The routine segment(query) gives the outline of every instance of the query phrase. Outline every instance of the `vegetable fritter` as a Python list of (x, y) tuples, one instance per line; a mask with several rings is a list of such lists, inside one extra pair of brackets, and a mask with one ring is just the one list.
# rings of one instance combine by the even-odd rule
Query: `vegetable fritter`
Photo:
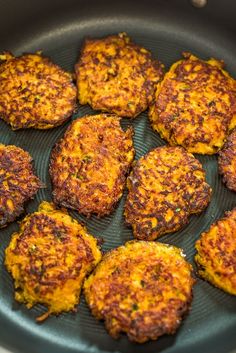
[(14, 279), (15, 290), (15, 299), (26, 304), (28, 309), (38, 303), (45, 305), (49, 309), (46, 313), (37, 318), (37, 321), (41, 321), (47, 318), (51, 314), (58, 314), (64, 311), (76, 310), (76, 307), (79, 302), (81, 288), (85, 277), (95, 266), (101, 260), (101, 254), (96, 239), (87, 233), (86, 229), (74, 219), (70, 217), (66, 210), (59, 210), (51, 203), (45, 201), (41, 203), (38, 211), (28, 216), (21, 222), (19, 231), (13, 234), (10, 244), (6, 250), (5, 264)]
[(171, 146), (179, 145), (184, 146), (190, 153), (209, 154), (213, 154), (222, 148), (229, 131), (235, 127), (236, 123), (236, 82), (227, 72), (223, 70), (223, 62), (212, 59), (205, 61), (199, 59), (189, 53), (183, 53), (184, 58), (173, 65), (165, 76), (163, 81), (159, 84), (156, 93), (156, 99), (154, 104), (150, 109), (149, 116), (153, 129), (160, 133), (161, 137), (168, 141)]
[(0, 54), (0, 59), (3, 61), (0, 66), (0, 117), (10, 124), (13, 130), (24, 128), (48, 129), (60, 125), (70, 118), (76, 107), (76, 100), (77, 92), (76, 88), (72, 82), (72, 75), (66, 72), (47, 58), (42, 56), (38, 52), (35, 54), (25, 54), (19, 57), (15, 57), (9, 53)]
[(67, 130), (64, 136), (55, 147), (52, 153), (50, 167), (50, 173), (53, 185), (53, 192), (54, 202), (63, 206), (74, 209), (83, 214), (89, 216), (93, 213), (99, 216), (104, 216), (111, 212), (122, 195), (126, 180), (126, 176), (132, 163), (134, 156), (134, 151), (132, 138), (133, 134), (133, 129), (129, 128), (124, 132), (120, 125), (120, 118), (113, 116), (102, 114), (103, 115), (87, 116), (76, 119)]
[(202, 233), (200, 238), (195, 245), (197, 252), (195, 260), (199, 268), (198, 272), (201, 277), (221, 289), (233, 295), (236, 295), (236, 221), (236, 207), (231, 211), (225, 213), (225, 217), (212, 224), (210, 228), (207, 232)]
[(125, 210), (125, 215), (127, 223), (131, 225), (133, 229), (134, 237), (138, 239), (149, 240), (153, 240), (166, 233), (170, 233), (178, 230), (188, 223), (188, 219), (189, 215), (203, 211), (210, 201), (211, 193), (211, 189), (205, 180), (205, 173), (199, 161), (191, 154), (187, 152), (181, 147), (174, 147), (164, 146), (155, 148), (140, 159), (134, 167), (128, 180), (128, 185), (129, 193), (126, 201)]
[(236, 128), (229, 136), (223, 148), (219, 153), (218, 163), (219, 165), (219, 171), (223, 176), (223, 180), (228, 188), (234, 191), (236, 191)]
[(13, 222), (24, 210), (24, 203), (31, 199), (35, 195), (42, 184), (38, 178), (34, 173), (32, 163), (32, 159), (29, 153), (20, 148), (13, 145), (6, 145), (0, 144), (0, 228), (6, 226), (8, 222)]
[(86, 300), (93, 314), (96, 318), (105, 320), (106, 327), (110, 335), (114, 338), (118, 338), (121, 332), (126, 333), (131, 341), (142, 343), (148, 340), (155, 340), (160, 336), (164, 334), (173, 334), (180, 324), (183, 316), (188, 312), (192, 297), (192, 287), (194, 283), (192, 276), (192, 267), (184, 258), (181, 249), (161, 243), (138, 241), (130, 241), (124, 245), (109, 252), (105, 255), (95, 270), (85, 282), (84, 289)]
[(126, 33), (117, 34), (100, 39), (90, 39), (85, 41), (81, 56), (75, 68), (77, 78), (78, 96), (79, 101), (82, 105), (87, 103), (91, 105), (93, 109), (117, 114), (122, 117), (127, 117), (134, 118), (148, 107), (153, 101), (157, 84), (163, 76), (163, 65), (158, 61), (153, 59), (149, 51), (133, 43)]

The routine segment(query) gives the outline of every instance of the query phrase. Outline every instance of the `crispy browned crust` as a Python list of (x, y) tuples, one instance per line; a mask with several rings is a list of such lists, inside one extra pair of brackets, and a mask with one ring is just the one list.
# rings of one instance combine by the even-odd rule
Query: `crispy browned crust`
[(162, 82), (157, 86), (155, 104), (150, 108), (149, 116), (153, 129), (160, 133), (161, 137), (167, 140), (171, 146), (179, 145), (184, 146), (190, 153), (211, 154), (216, 153), (223, 145), (230, 129), (234, 128), (236, 124), (236, 81), (230, 77), (228, 73), (222, 69), (224, 62), (213, 59), (205, 61), (199, 59), (189, 53), (184, 53), (184, 58), (173, 65), (165, 76)]
[(106, 327), (110, 335), (114, 338), (118, 338), (121, 332), (126, 333), (131, 341), (141, 343), (151, 340), (155, 340), (162, 335), (167, 334), (173, 334), (179, 326), (184, 315), (188, 312), (192, 299), (192, 288), (194, 281), (192, 274), (192, 267), (184, 258), (181, 249), (168, 245), (155, 242), (131, 241), (120, 247), (112, 250), (105, 255), (90, 277), (85, 281), (84, 290), (86, 300), (93, 314), (96, 318), (105, 320)]
[(236, 207), (231, 211), (226, 212), (224, 217), (212, 224), (208, 231), (202, 233), (200, 238), (195, 245), (197, 252), (195, 259), (198, 266), (198, 274), (204, 279), (208, 281), (215, 286), (233, 295), (236, 295)]
[(18, 147), (11, 145), (5, 146), (7, 145), (0, 144), (0, 228), (5, 227), (10, 222), (12, 222), (24, 211), (23, 204), (33, 197), (42, 185), (39, 179), (34, 173), (32, 165), (32, 159), (28, 152), (25, 151)]
[(219, 173), (223, 175), (223, 181), (230, 190), (236, 191), (236, 130), (234, 130), (230, 135), (227, 140), (223, 148), (219, 153), (218, 163), (219, 167)]
[(90, 104), (93, 109), (116, 114), (120, 116), (133, 118), (145, 110), (153, 102), (156, 86), (163, 76), (163, 70), (164, 66), (158, 61), (153, 59), (149, 51), (133, 43), (126, 33), (117, 34), (100, 39), (90, 39), (85, 41), (80, 58), (75, 67), (75, 71), (77, 76), (78, 98), (81, 104)]
[(208, 205), (211, 195), (211, 189), (205, 180), (205, 173), (199, 161), (191, 154), (187, 152), (181, 147), (176, 147), (162, 146), (154, 149), (141, 158), (134, 167), (128, 179), (128, 186), (129, 192), (125, 206), (125, 212), (126, 222), (132, 226), (134, 237), (145, 240), (153, 240), (166, 233), (170, 233), (178, 230), (187, 224), (190, 214), (199, 213)]
[(66, 132), (64, 136), (54, 148), (51, 156), (50, 169), (50, 173), (53, 185), (53, 194), (54, 202), (60, 205), (74, 209), (88, 216), (94, 213), (99, 216), (103, 216), (111, 212), (122, 195), (128, 173), (134, 157), (134, 151), (132, 138), (133, 134), (133, 129), (129, 128), (124, 132), (120, 125), (120, 118), (110, 115), (100, 114), (102, 115), (88, 116), (74, 120)]
[(49, 310), (36, 320), (41, 321), (47, 318), (51, 314), (58, 314), (64, 311), (76, 310), (76, 307), (79, 302), (81, 287), (85, 277), (95, 266), (101, 260), (101, 253), (97, 244), (97, 240), (87, 233), (86, 229), (74, 219), (69, 216), (66, 210), (58, 210), (52, 203), (42, 202), (39, 207), (38, 211), (28, 216), (21, 222), (19, 231), (13, 234), (11, 241), (6, 250), (5, 264), (14, 279), (15, 290), (15, 299), (20, 302), (25, 303), (28, 308), (30, 308), (37, 303), (44, 304)]
[(19, 57), (15, 57), (9, 53), (3, 53), (0, 57), (3, 61), (0, 66), (0, 115), (14, 130), (24, 128), (48, 129), (60, 125), (68, 119), (75, 110), (77, 90), (72, 81), (72, 75), (66, 72), (58, 66), (53, 63), (49, 58), (41, 56), (39, 53), (33, 54), (25, 54)]

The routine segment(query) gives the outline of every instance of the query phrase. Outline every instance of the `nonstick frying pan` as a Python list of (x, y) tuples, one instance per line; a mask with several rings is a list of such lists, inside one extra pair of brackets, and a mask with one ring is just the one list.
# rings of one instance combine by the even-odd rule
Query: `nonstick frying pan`
[[(162, 61), (166, 67), (181, 57), (181, 51), (190, 51), (204, 59), (212, 56), (224, 60), (228, 71), (236, 78), (236, 47), (235, 43), (236, 31), (236, 2), (232, 0), (208, 0), (208, 4), (202, 8), (195, 8), (189, 0), (146, 0), (126, 1), (72, 0), (8, 1), (0, 0), (0, 51), (9, 50), (18, 55), (24, 52), (33, 52), (40, 49), (65, 69), (73, 71), (84, 37), (99, 37), (114, 33), (126, 31), (135, 41), (151, 50), (154, 56)], [(91, 315), (82, 297), (77, 314), (63, 314), (58, 317), (51, 317), (41, 325), (35, 323), (34, 318), (45, 310), (40, 304), (30, 311), (14, 302), (12, 282), (4, 267), (4, 250), (8, 244), (12, 233), (18, 229), (17, 221), (0, 232), (0, 344), (14, 352), (31, 353), (109, 353), (159, 353), (196, 353), (200, 352), (229, 353), (236, 348), (236, 299), (198, 278), (194, 291), (194, 298), (191, 311), (175, 335), (162, 337), (157, 341), (139, 345), (130, 343), (124, 335), (116, 342), (106, 332), (102, 323), (95, 320)], [(188, 260), (193, 263), (194, 243), (202, 231), (207, 230), (212, 222), (222, 216), (224, 211), (232, 209), (236, 204), (236, 195), (223, 185), (217, 169), (217, 156), (197, 156), (206, 170), (208, 181), (213, 189), (212, 201), (206, 211), (197, 216), (192, 216), (187, 227), (175, 234), (163, 236), (160, 241), (173, 244), (183, 248)], [(39, 191), (35, 199), (26, 206), (26, 212), (34, 212), (41, 200), (51, 200), (51, 187), (48, 171), (48, 164), (51, 150), (56, 141), (61, 137), (69, 124), (47, 131), (25, 130), (12, 132), (8, 125), (0, 120), (0, 143), (15, 144), (29, 151), (35, 160), (35, 169), (47, 188)], [(124, 225), (123, 208), (126, 192), (112, 216), (99, 219), (95, 217), (88, 219), (71, 212), (74, 217), (85, 222), (90, 232), (104, 238), (103, 251), (109, 250), (132, 238), (132, 231)], [(136, 160), (152, 148), (166, 143), (150, 128), (146, 111), (132, 121), (125, 118), (122, 122), (123, 126), (133, 125), (135, 130)], [(78, 107), (78, 111), (72, 118), (94, 113), (88, 106)]]

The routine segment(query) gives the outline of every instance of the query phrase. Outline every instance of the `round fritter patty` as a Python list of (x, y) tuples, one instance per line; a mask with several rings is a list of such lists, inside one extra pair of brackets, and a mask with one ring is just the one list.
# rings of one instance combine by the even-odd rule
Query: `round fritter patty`
[(123, 117), (135, 117), (147, 108), (153, 101), (157, 84), (163, 76), (163, 65), (158, 61), (153, 59), (149, 51), (133, 43), (126, 33), (119, 33), (121, 34), (111, 36), (101, 39), (90, 39), (85, 41), (80, 58), (75, 68), (77, 78), (78, 96), (80, 104), (90, 104), (94, 110), (100, 110), (116, 114)]
[(211, 59), (205, 62), (188, 53), (184, 53), (184, 59), (179, 61), (172, 66), (162, 82), (158, 86), (154, 105), (150, 109), (149, 116), (153, 129), (160, 133), (161, 137), (168, 141), (171, 146), (180, 145), (186, 148), (188, 152), (204, 154), (215, 154), (223, 145), (229, 130), (235, 127), (236, 123), (236, 81), (230, 77), (228, 73), (222, 69), (224, 62)]
[(134, 157), (134, 151), (132, 138), (133, 134), (132, 128), (128, 128), (124, 133), (120, 125), (120, 118), (102, 114), (103, 115), (88, 116), (74, 120), (63, 137), (55, 147), (52, 153), (50, 167), (50, 173), (53, 185), (53, 192), (54, 202), (60, 205), (74, 209), (88, 216), (94, 213), (99, 216), (103, 216), (111, 212), (122, 195), (126, 180), (126, 176), (129, 170)]
[(178, 230), (188, 223), (188, 218), (190, 214), (199, 213), (208, 205), (211, 195), (211, 189), (205, 180), (205, 173), (200, 163), (192, 154), (188, 153), (181, 147), (172, 147), (164, 146), (155, 148), (140, 159), (134, 167), (128, 180), (128, 187), (129, 191), (125, 207), (125, 215), (127, 223), (132, 226), (134, 235), (137, 239), (149, 240), (153, 240), (166, 233), (170, 233)]
[(181, 249), (161, 243), (138, 241), (131, 241), (122, 246), (111, 251), (106, 254), (95, 270), (85, 282), (84, 289), (86, 300), (94, 316), (99, 319), (104, 319), (106, 327), (110, 335), (114, 338), (118, 338), (120, 332), (127, 333), (130, 340), (142, 343), (148, 340), (155, 340), (160, 336), (164, 334), (173, 334), (180, 324), (182, 317), (188, 311), (192, 298), (192, 287), (194, 283), (192, 276), (192, 267), (184, 258)]
[(228, 188), (234, 191), (236, 191), (236, 128), (230, 135), (227, 140), (223, 148), (219, 153), (218, 163), (219, 165), (219, 171), (223, 176), (223, 180)]
[(0, 144), (0, 228), (6, 226), (10, 222), (14, 221), (24, 210), (23, 206), (25, 202), (31, 199), (42, 185), (39, 179), (34, 173), (32, 165), (32, 159), (28, 152), (25, 151), (20, 148), (13, 145), (7, 145)]
[(76, 310), (76, 306), (79, 302), (81, 287), (85, 277), (101, 259), (101, 253), (97, 244), (97, 240), (87, 233), (86, 229), (74, 219), (69, 216), (66, 210), (59, 210), (52, 203), (44, 202), (41, 203), (38, 211), (26, 217), (20, 224), (20, 230), (12, 235), (12, 239), (6, 251), (5, 264), (14, 279), (15, 290), (15, 299), (19, 302), (24, 302), (29, 309), (38, 302), (48, 307), (48, 311), (37, 319), (39, 322), (45, 319), (51, 314), (58, 314), (64, 311)]
[(195, 245), (197, 252), (195, 260), (199, 268), (198, 273), (202, 278), (208, 281), (217, 287), (231, 294), (236, 295), (236, 207), (232, 211), (226, 212), (225, 217), (212, 224), (210, 228), (207, 232), (202, 233), (200, 238)]
[(11, 53), (0, 54), (0, 59), (4, 61), (0, 66), (0, 117), (10, 124), (13, 129), (29, 128), (46, 129), (52, 128), (61, 124), (67, 120), (71, 116), (75, 109), (76, 105), (76, 97), (77, 93), (76, 88), (72, 82), (72, 76), (50, 61), (50, 59), (42, 56), (38, 53), (34, 54), (26, 54), (19, 57), (14, 57)]

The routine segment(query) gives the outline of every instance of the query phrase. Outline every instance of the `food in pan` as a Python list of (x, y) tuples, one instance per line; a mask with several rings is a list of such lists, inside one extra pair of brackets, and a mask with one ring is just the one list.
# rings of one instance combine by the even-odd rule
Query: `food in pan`
[(48, 129), (60, 125), (67, 120), (71, 116), (75, 109), (77, 92), (72, 80), (72, 75), (53, 63), (49, 58), (43, 57), (40, 53), (32, 54), (26, 54), (16, 57), (9, 53), (3, 53), (0, 57), (1, 62), (0, 69), (0, 117), (10, 124), (13, 130), (24, 128)]
[(19, 302), (25, 303), (28, 309), (38, 303), (45, 305), (49, 310), (38, 318), (37, 321), (45, 320), (50, 314), (58, 314), (64, 311), (76, 310), (76, 307), (79, 302), (81, 288), (85, 277), (95, 266), (101, 260), (101, 254), (96, 239), (87, 232), (86, 228), (70, 217), (66, 210), (59, 210), (51, 203), (45, 201), (41, 203), (38, 211), (28, 216), (21, 222), (19, 231), (13, 234), (11, 241), (6, 250), (5, 264), (14, 279), (15, 291), (15, 299)]
[(192, 298), (192, 289), (194, 282), (192, 275), (192, 267), (184, 258), (181, 249), (168, 245), (156, 242), (134, 241), (130, 241), (124, 245), (112, 250), (106, 254), (98, 265), (95, 270), (85, 282), (84, 289), (86, 300), (93, 314), (96, 318), (105, 320), (105, 325), (110, 335), (114, 338), (118, 338), (120, 333), (125, 332), (131, 341), (142, 343), (149, 340), (155, 340), (160, 336), (164, 334), (173, 334), (179, 326), (184, 315), (188, 312)]
[(134, 118), (143, 111), (153, 102), (156, 86), (163, 76), (163, 65), (158, 61), (153, 59), (149, 51), (133, 43), (126, 33), (117, 34), (100, 39), (89, 39), (85, 41), (80, 58), (75, 68), (77, 78), (78, 96), (79, 102), (83, 105), (88, 103), (94, 109), (116, 114), (122, 117)]
[(236, 191), (236, 128), (229, 136), (223, 148), (219, 153), (218, 163), (219, 165), (219, 171), (223, 176), (223, 180), (228, 188), (234, 191)]
[(127, 174), (131, 166), (134, 156), (133, 137), (133, 129), (129, 128), (124, 132), (120, 125), (120, 117), (102, 114), (100, 115), (87, 116), (74, 120), (66, 132), (64, 136), (55, 147), (52, 153), (50, 165), (50, 173), (53, 185), (53, 194), (54, 202), (63, 206), (74, 209), (83, 214), (89, 216), (94, 213), (99, 216), (104, 216), (111, 212), (122, 195), (126, 180)]
[(141, 158), (134, 167), (128, 179), (127, 185), (129, 191), (125, 206), (125, 212), (126, 222), (132, 226), (134, 237), (138, 239), (147, 240), (153, 240), (166, 233), (170, 233), (178, 230), (187, 224), (190, 214), (198, 213), (204, 210), (210, 201), (211, 193), (211, 189), (205, 179), (205, 173), (199, 161), (191, 154), (187, 152), (181, 147), (176, 147), (162, 146), (154, 149)]
[(202, 233), (200, 238), (195, 245), (197, 252), (195, 259), (199, 269), (198, 274), (204, 279), (208, 281), (217, 287), (231, 294), (236, 295), (236, 218), (236, 207), (232, 211), (226, 212), (224, 217), (211, 225), (210, 229), (207, 231)]
[(223, 70), (223, 62), (212, 59), (205, 61), (199, 59), (189, 53), (183, 53), (184, 58), (173, 65), (157, 88), (155, 102), (150, 109), (149, 116), (153, 129), (160, 133), (161, 137), (168, 141), (171, 146), (180, 145), (186, 148), (190, 153), (213, 154), (222, 148), (228, 133), (236, 124), (236, 82), (227, 72)]
[(42, 184), (38, 178), (34, 173), (32, 163), (32, 159), (29, 153), (18, 147), (13, 145), (8, 145), (0, 144), (0, 228), (5, 226), (10, 222), (14, 221), (23, 211), (24, 203), (31, 199), (35, 195)]

